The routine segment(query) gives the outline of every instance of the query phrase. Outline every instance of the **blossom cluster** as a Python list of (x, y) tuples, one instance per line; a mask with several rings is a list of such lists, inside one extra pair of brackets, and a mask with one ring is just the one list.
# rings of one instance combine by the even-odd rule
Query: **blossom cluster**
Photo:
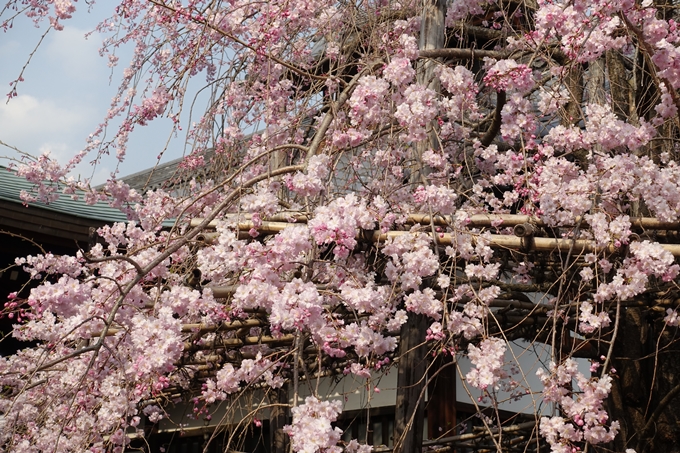
[(507, 59), (494, 62), (488, 61), (490, 67), (485, 75), (484, 82), (491, 87), (498, 91), (506, 91), (513, 90), (522, 94), (527, 92), (534, 87), (533, 72), (527, 65), (518, 63), (514, 60)]
[(335, 421), (342, 408), (342, 403), (338, 401), (322, 401), (313, 396), (306, 398), (304, 404), (295, 407), (291, 410), (293, 418), (291, 425), (287, 425), (284, 430), (290, 437), (294, 451), (301, 453), (342, 453), (342, 448), (337, 445), (342, 434), (342, 429), (332, 427), (331, 422)]
[(549, 402), (554, 402), (559, 404), (565, 416), (541, 417), (540, 432), (547, 440), (551, 447), (551, 451), (562, 453), (571, 452), (574, 445), (584, 440), (592, 444), (611, 442), (619, 431), (619, 424), (616, 420), (607, 425), (609, 418), (604, 406), (605, 400), (611, 391), (612, 385), (612, 377), (606, 374), (600, 378), (586, 378), (578, 369), (577, 361), (568, 358), (564, 363), (557, 365), (551, 362), (549, 374), (543, 369), (538, 369), (537, 374), (544, 385), (544, 401)]
[(355, 238), (358, 229), (372, 229), (376, 223), (366, 207), (365, 201), (360, 199), (353, 194), (349, 194), (345, 197), (336, 199), (326, 206), (321, 206), (316, 210), (314, 218), (310, 220), (309, 225), (310, 231), (317, 244), (322, 245), (336, 244), (333, 253), (340, 258), (347, 257), (350, 251), (352, 251), (357, 243)]
[(391, 258), (385, 270), (386, 276), (393, 282), (399, 282), (402, 289), (405, 290), (411, 289), (416, 290), (422, 282), (422, 278), (430, 276), (436, 273), (439, 267), (437, 258), (429, 247), (430, 239), (427, 235), (419, 233), (401, 235), (394, 238), (390, 238), (383, 248), (381, 252)]
[(263, 381), (272, 388), (279, 388), (283, 385), (284, 381), (281, 376), (275, 376), (274, 373), (280, 364), (273, 362), (269, 359), (264, 357), (258, 352), (255, 359), (245, 359), (241, 361), (240, 366), (236, 368), (230, 363), (225, 364), (217, 373), (214, 379), (208, 379), (203, 386), (202, 393), (203, 401), (207, 404), (211, 404), (217, 401), (226, 399), (228, 395), (237, 392), (241, 387), (241, 381), (247, 385)]
[(492, 337), (482, 340), (479, 346), (471, 345), (468, 348), (468, 355), (475, 368), (468, 372), (465, 379), (473, 386), (485, 390), (489, 388), (496, 389), (500, 388), (499, 382), (509, 377), (509, 373), (504, 368), (504, 357), (506, 349), (505, 342), (501, 339)]
[(307, 174), (300, 173), (296, 173), (292, 178), (288, 180), (287, 185), (289, 189), (303, 196), (313, 196), (321, 193), (325, 185), (325, 179), (329, 176), (331, 160), (328, 155), (318, 155), (312, 157), (309, 162), (307, 168)]

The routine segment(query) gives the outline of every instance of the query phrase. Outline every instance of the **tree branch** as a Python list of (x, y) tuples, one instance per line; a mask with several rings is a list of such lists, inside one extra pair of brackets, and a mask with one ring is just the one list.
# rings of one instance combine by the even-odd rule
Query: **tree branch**
[(467, 60), (471, 60), (487, 58), (503, 59), (507, 58), (510, 54), (509, 52), (488, 50), (466, 49), (458, 48), (440, 48), (442, 49), (421, 50), (419, 53), (419, 58), (445, 58)]
[(483, 146), (489, 146), (500, 130), (501, 126), (502, 118), (502, 109), (506, 102), (506, 91), (498, 91), (497, 94), (497, 99), (495, 112), (492, 124), (491, 124), (484, 135), (480, 140)]

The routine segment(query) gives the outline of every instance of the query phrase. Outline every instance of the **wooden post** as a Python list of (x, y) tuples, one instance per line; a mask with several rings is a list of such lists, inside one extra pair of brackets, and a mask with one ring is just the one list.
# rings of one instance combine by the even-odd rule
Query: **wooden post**
[(430, 440), (444, 437), (449, 437), (457, 434), (455, 431), (456, 423), (456, 369), (453, 359), (450, 355), (440, 355), (434, 360), (433, 365), (430, 369), (428, 383), (428, 400), (427, 407), (428, 429), (428, 437)]
[(426, 348), (425, 339), (427, 327), (427, 320), (425, 316), (409, 313), (408, 321), (401, 327), (399, 348), (400, 356), (398, 369), (394, 432), (394, 453), (407, 453), (420, 452), (423, 440), (424, 420), (424, 389), (426, 381)]
[(286, 436), (282, 430), (283, 426), (287, 424), (289, 409), (281, 405), (289, 403), (288, 392), (288, 385), (284, 384), (280, 389), (271, 389), (269, 395), (269, 402), (273, 405), (270, 410), (270, 431), (269, 435), (270, 439), (270, 453), (287, 453), (287, 447)]
[[(406, 453), (421, 452), (422, 446), (424, 423), (424, 400), (425, 394), (427, 349), (425, 344), (426, 332), (428, 324), (425, 316), (409, 312), (408, 321), (402, 326), (399, 345), (400, 359), (398, 370), (394, 436), (394, 453)], [(446, 0), (424, 0), (423, 6), (419, 47), (421, 51), (443, 48), (445, 43), (445, 24)], [(411, 184), (417, 184), (427, 180), (428, 169), (423, 165), (422, 154), (429, 149), (437, 146), (437, 141), (433, 129), (437, 124), (431, 124), (427, 139), (417, 143), (414, 152), (415, 171), (411, 173)], [(436, 62), (432, 60), (420, 60), (417, 70), (417, 83), (439, 93), (439, 81), (435, 74)]]

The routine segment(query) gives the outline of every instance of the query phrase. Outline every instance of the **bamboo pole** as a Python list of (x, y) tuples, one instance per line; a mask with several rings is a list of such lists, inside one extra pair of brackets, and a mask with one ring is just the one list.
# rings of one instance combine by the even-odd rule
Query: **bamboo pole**
[[(540, 227), (550, 226), (539, 217), (519, 214), (474, 214), (467, 217), (463, 223), (469, 228), (512, 227), (516, 225), (527, 223)], [(630, 219), (631, 224), (634, 228), (655, 230), (680, 230), (680, 222), (666, 222), (650, 217), (635, 217)], [(438, 226), (455, 225), (454, 216), (431, 215), (424, 213), (413, 213), (408, 215), (406, 222), (410, 224), (433, 224)], [(309, 217), (306, 213), (295, 211), (276, 213), (268, 218), (266, 222), (281, 223), (306, 223)], [(252, 214), (226, 214), (226, 221), (241, 222), (251, 220)], [(573, 224), (561, 225), (561, 227), (570, 228), (580, 223), (586, 223), (582, 217), (575, 217)], [(199, 225), (203, 219), (191, 219), (191, 227)], [(214, 229), (218, 222), (214, 221), (207, 226)]]
[(200, 344), (195, 344), (192, 342), (184, 342), (184, 351), (208, 350), (221, 349), (221, 348), (228, 349), (237, 348), (248, 345), (271, 344), (284, 346), (292, 343), (295, 338), (295, 335), (282, 335), (277, 337), (267, 336), (251, 336), (243, 338), (220, 339), (215, 341), (211, 341)]
[[(544, 252), (571, 252), (575, 254), (604, 252), (615, 253), (620, 250), (613, 245), (601, 246), (597, 245), (595, 241), (584, 239), (550, 238), (533, 237), (530, 242), (521, 237), (506, 235), (486, 235), (482, 236), (472, 235), (472, 244), (476, 245), (480, 240), (487, 241), (490, 247), (518, 250)], [(403, 231), (390, 231), (386, 233), (375, 231), (363, 236), (371, 242), (384, 242), (391, 238), (411, 233)], [(436, 242), (441, 245), (455, 245), (454, 236), (448, 233), (440, 233), (435, 236)], [(663, 248), (675, 256), (680, 256), (680, 244), (660, 244)]]
[[(529, 235), (522, 237), (510, 235), (485, 234), (482, 240), (488, 242), (489, 246), (497, 248), (504, 248), (514, 250), (544, 252), (571, 252), (575, 254), (604, 252), (615, 253), (620, 250), (613, 245), (599, 246), (594, 240), (582, 239), (531, 237), (531, 241), (526, 239)], [(275, 222), (263, 222), (257, 226), (251, 221), (242, 221), (237, 224), (237, 228), (242, 231), (254, 229), (263, 234), (276, 234), (288, 227), (296, 225), (295, 223)], [(357, 239), (368, 242), (380, 243), (407, 234), (412, 234), (407, 231), (393, 231), (383, 232), (375, 230), (365, 231), (357, 233)], [(528, 226), (534, 225), (529, 216), (514, 216), (513, 220), (516, 232), (526, 233)], [(455, 245), (455, 236), (449, 233), (439, 233), (434, 236), (434, 240), (441, 245)], [(680, 256), (680, 244), (661, 244), (663, 248), (675, 256)], [(661, 222), (652, 222), (656, 219), (637, 219), (640, 225), (670, 226), (676, 224), (669, 224)], [(477, 225), (492, 221), (490, 216), (484, 216), (478, 220)], [(476, 245), (481, 236), (472, 233), (472, 244)], [(433, 235), (429, 231), (421, 234)]]
[[(266, 323), (258, 319), (245, 319), (213, 325), (197, 324), (183, 324), (181, 328), (181, 333), (192, 333), (201, 334), (210, 332), (227, 331), (237, 330), (243, 328), (263, 327)], [(107, 329), (106, 336), (114, 336), (125, 329), (115, 328), (116, 327)], [(101, 336), (101, 331), (93, 334), (92, 339)]]

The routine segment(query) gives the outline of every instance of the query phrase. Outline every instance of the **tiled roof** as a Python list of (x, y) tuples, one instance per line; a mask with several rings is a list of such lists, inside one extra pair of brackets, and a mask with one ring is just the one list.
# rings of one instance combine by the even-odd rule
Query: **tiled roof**
[[(149, 191), (159, 189), (181, 191), (182, 185), (192, 178), (201, 177), (204, 173), (212, 171), (211, 165), (201, 171), (194, 171), (181, 168), (180, 164), (184, 161), (184, 157), (182, 157), (121, 178), (119, 179), (134, 189), (143, 194)], [(201, 153), (206, 161), (211, 161), (215, 156), (215, 151), (211, 148)]]
[(139, 172), (120, 178), (124, 182), (134, 189), (143, 194), (148, 191), (162, 188), (166, 188), (170, 181), (177, 178), (179, 165), (184, 158), (179, 158), (163, 164), (158, 165), (152, 168), (143, 170)]
[[(38, 202), (29, 203), (29, 206), (40, 208), (85, 219), (92, 219), (103, 223), (118, 222), (123, 222), (127, 220), (126, 216), (119, 210), (111, 207), (107, 203), (99, 202), (93, 205), (88, 205), (81, 196), (78, 200), (73, 200), (69, 195), (61, 195), (58, 200), (47, 204)], [(24, 190), (30, 193), (33, 189), (33, 184), (6, 167), (0, 166), (0, 200), (4, 200), (19, 203), (23, 203), (20, 197), (21, 191)]]

